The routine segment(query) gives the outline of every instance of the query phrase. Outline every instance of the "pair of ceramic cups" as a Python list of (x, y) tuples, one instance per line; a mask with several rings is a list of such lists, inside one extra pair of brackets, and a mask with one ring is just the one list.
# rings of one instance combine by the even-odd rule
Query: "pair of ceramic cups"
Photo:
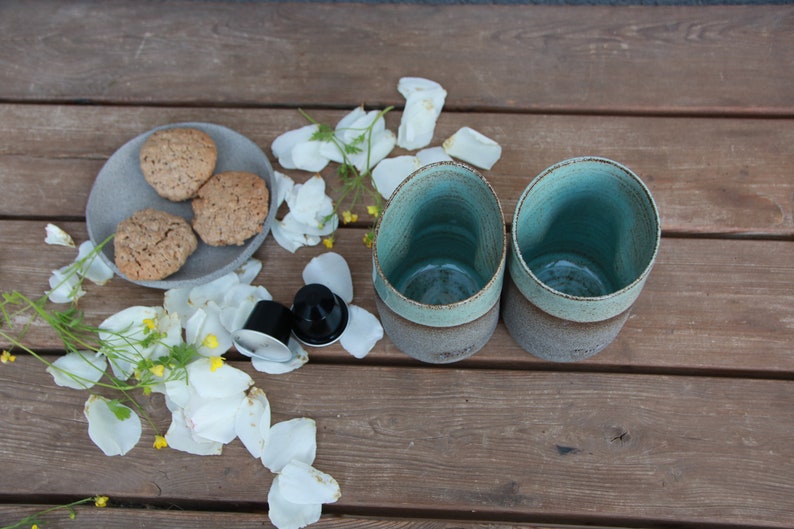
[(518, 200), (508, 240), (501, 203), (490, 184), (476, 170), (457, 162), (443, 162), (425, 166), (408, 177), (392, 194), (376, 225), (373, 249), (373, 278), (377, 308), (386, 334), (399, 349), (417, 360), (436, 364), (455, 362), (475, 354), (490, 340), (501, 314), (510, 335), (528, 352), (545, 360), (569, 362), (591, 357), (612, 342), (623, 326), (655, 260), (661, 237), (659, 214), (649, 190), (631, 170), (612, 160), (596, 157), (578, 157), (548, 167), (531, 182)]

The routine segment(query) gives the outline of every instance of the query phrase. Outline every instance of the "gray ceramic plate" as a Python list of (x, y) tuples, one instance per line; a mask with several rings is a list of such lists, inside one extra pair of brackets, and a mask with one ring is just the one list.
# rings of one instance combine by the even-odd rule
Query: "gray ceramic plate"
[[(190, 127), (202, 130), (211, 136), (217, 145), (218, 155), (215, 172), (235, 170), (251, 172), (260, 176), (265, 182), (270, 194), (270, 208), (261, 233), (249, 239), (243, 246), (212, 247), (199, 240), (199, 246), (180, 270), (165, 279), (156, 281), (131, 281), (142, 286), (164, 289), (187, 287), (209, 282), (237, 268), (250, 258), (264, 241), (270, 229), (276, 210), (272, 168), (265, 154), (256, 144), (239, 133), (222, 126), (205, 123), (188, 122), (168, 125), (153, 129), (131, 140), (116, 151), (107, 161), (98, 174), (89, 196), (86, 211), (87, 227), (90, 239), (97, 245), (115, 232), (117, 224), (137, 211), (146, 208), (156, 208), (182, 217), (189, 221), (194, 217), (190, 201), (172, 202), (159, 196), (145, 180), (139, 167), (139, 150), (149, 135), (156, 130), (177, 127)], [(100, 257), (121, 277), (125, 278), (114, 264), (114, 250), (112, 241), (104, 246)]]

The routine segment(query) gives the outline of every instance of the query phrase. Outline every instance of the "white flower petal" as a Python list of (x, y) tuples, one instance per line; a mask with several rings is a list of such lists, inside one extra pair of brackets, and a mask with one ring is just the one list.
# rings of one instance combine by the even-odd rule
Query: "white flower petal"
[(312, 246), (320, 243), (320, 238), (315, 236), (310, 236), (302, 232), (296, 232), (291, 229), (280, 221), (275, 221), (271, 227), (271, 233), (278, 244), (284, 249), (294, 254), (298, 249), (304, 246)]
[(224, 398), (192, 399), (184, 411), (187, 424), (192, 431), (194, 440), (200, 441), (207, 440), (226, 444), (230, 442), (236, 437), (235, 422), (235, 417), (241, 403), (246, 395), (241, 392)]
[(212, 361), (208, 358), (199, 358), (187, 366), (187, 373), (189, 384), (201, 398), (224, 398), (243, 393), (253, 384), (253, 379), (246, 373), (230, 365), (226, 362), (212, 370)]
[(51, 223), (46, 225), (45, 230), (46, 231), (45, 244), (58, 245), (75, 248), (75, 244), (71, 236), (59, 227)]
[(278, 158), (279, 164), (286, 169), (298, 169), (292, 157), (294, 147), (298, 144), (308, 141), (315, 132), (319, 129), (319, 125), (311, 124), (297, 129), (286, 132), (277, 137), (271, 145), (271, 149), (275, 157)]
[(424, 166), (433, 163), (447, 161), (452, 161), (452, 159), (444, 150), (442, 146), (438, 146), (420, 150), (416, 153), (416, 157), (419, 159), (421, 166)]
[(184, 417), (182, 409), (172, 412), (172, 421), (165, 435), (166, 440), (170, 448), (196, 455), (219, 455), (222, 453), (223, 443), (212, 441), (197, 441), (192, 435), (191, 431), (188, 427)]
[(191, 287), (184, 287), (182, 288), (176, 288), (165, 291), (164, 296), (164, 309), (170, 314), (175, 314), (179, 317), (181, 325), (184, 327), (187, 321), (195, 312), (197, 308), (189, 303), (189, 295), (192, 289)]
[(353, 284), (350, 269), (344, 257), (337, 253), (333, 252), (327, 252), (313, 258), (305, 267), (302, 274), (303, 279), (306, 284), (318, 283), (327, 287), (334, 293), (341, 297), (345, 302), (350, 303), (353, 298)]
[(272, 426), (269, 433), (268, 441), (262, 454), (261, 460), (265, 467), (274, 472), (280, 472), (291, 460), (298, 460), (310, 465), (313, 463), (316, 453), (316, 422), (309, 418), (297, 418), (278, 423)]
[(323, 155), (322, 145), (324, 142), (308, 140), (295, 145), (292, 150), (291, 157), (296, 169), (313, 172), (318, 172), (323, 170), (329, 162), (329, 158)]
[(227, 352), (232, 346), (233, 342), (230, 331), (225, 328), (221, 321), (221, 310), (215, 302), (210, 301), (195, 312), (187, 322), (185, 328), (186, 343), (195, 345), (199, 354), (206, 357), (221, 356)]
[(304, 184), (296, 184), (292, 192), (287, 196), (286, 200), (291, 213), (295, 219), (302, 223), (310, 225), (318, 225), (322, 223), (323, 218), (333, 211), (333, 204), (331, 199), (325, 194), (326, 186), (325, 181), (320, 175), (315, 175), (307, 180)]
[(251, 361), (255, 370), (273, 375), (284, 374), (295, 370), (303, 366), (309, 359), (308, 354), (302, 346), (294, 339), (290, 338), (288, 343), (289, 349), (293, 352), (293, 356), (291, 360), (287, 362), (275, 362), (253, 357)]
[(365, 147), (362, 151), (349, 156), (350, 160), (359, 172), (363, 172), (375, 166), (382, 160), (388, 156), (394, 148), (398, 139), (393, 132), (389, 130), (384, 130), (377, 133), (372, 133), (370, 148), (368, 153)]
[(84, 414), (88, 422), (88, 433), (90, 438), (107, 456), (124, 455), (135, 446), (141, 437), (142, 429), (140, 419), (130, 408), (114, 402), (115, 409), (126, 409), (129, 413), (129, 417), (123, 420), (118, 418), (111, 409), (109, 400), (92, 394), (85, 403)]
[(335, 131), (340, 139), (343, 139), (346, 131), (352, 127), (356, 123), (367, 115), (367, 114), (362, 105), (354, 109), (344, 116), (337, 124), (335, 128)]
[(299, 504), (335, 503), (341, 495), (340, 488), (336, 480), (328, 474), (320, 471), (308, 464), (294, 460), (284, 466), (279, 475), (279, 484), (280, 494), (289, 502)]
[(397, 143), (400, 147), (410, 150), (426, 147), (432, 141), (437, 119), (443, 108), (447, 93), (439, 84), (433, 81), (421, 78), (403, 77), (398, 84), (398, 90), (406, 99), (406, 103), (398, 130), (398, 138)]
[(113, 278), (114, 274), (113, 270), (100, 259), (96, 252), (92, 257), (88, 257), (95, 249), (94, 243), (89, 240), (82, 243), (79, 248), (76, 260), (86, 259), (79, 272), (83, 276), (99, 286), (103, 285)]
[(70, 303), (82, 297), (85, 293), (80, 284), (79, 278), (69, 265), (53, 271), (49, 279), (49, 283), (51, 290), (47, 292), (49, 300), (55, 303)]
[(271, 422), (271, 409), (265, 392), (258, 388), (252, 387), (247, 396), (240, 405), (237, 411), (235, 419), (235, 432), (251, 455), (255, 458), (260, 458), (268, 439)]
[(279, 475), (273, 479), (268, 496), (268, 502), (269, 510), (268, 515), (271, 522), (278, 529), (300, 529), (316, 522), (321, 518), (322, 504), (306, 505), (294, 504), (285, 499), (280, 492)]
[(231, 272), (208, 283), (201, 285), (192, 288), (189, 295), (189, 303), (196, 308), (200, 308), (210, 302), (214, 302), (218, 306), (222, 305), (225, 294), (232, 288), (240, 283), (239, 277), (235, 272)]
[(488, 170), (496, 163), (501, 156), (501, 147), (498, 143), (475, 130), (468, 127), (463, 127), (454, 134), (443, 142), (443, 148), (449, 155), (455, 158), (471, 164), (477, 167)]
[(221, 323), (227, 331), (233, 332), (242, 328), (251, 312), (259, 300), (272, 300), (272, 297), (265, 287), (246, 284), (241, 284), (234, 287), (228, 291), (224, 298), (219, 317)]
[(358, 359), (365, 357), (379, 340), (383, 338), (383, 329), (377, 317), (360, 307), (353, 305), (349, 305), (349, 320), (348, 325), (340, 338), (340, 343), (345, 350)]
[[(136, 365), (141, 360), (150, 358), (158, 344), (154, 343), (143, 346), (141, 343), (152, 330), (156, 330), (158, 326), (158, 320), (165, 315), (164, 309), (159, 307), (131, 306), (116, 313), (105, 320), (99, 326), (100, 330), (98, 334), (100, 341), (105, 345), (99, 350), (107, 355), (114, 375), (123, 380), (128, 379), (132, 374)], [(155, 329), (149, 329), (151, 324)]]
[(294, 180), (288, 176), (278, 171), (274, 171), (274, 180), (273, 185), (275, 189), (274, 193), (276, 194), (276, 208), (280, 207), (285, 202), (286, 198), (292, 191), (295, 185)]
[(94, 353), (86, 351), (70, 352), (56, 360), (45, 370), (53, 376), (56, 385), (76, 389), (87, 389), (94, 386), (102, 377), (107, 367), (106, 357), (100, 353)]
[(263, 267), (263, 264), (261, 260), (254, 258), (250, 258), (245, 263), (235, 270), (240, 284), (252, 284)]
[(397, 187), (413, 172), (421, 167), (421, 162), (417, 156), (404, 155), (382, 160), (372, 171), (372, 178), (375, 184), (377, 191), (387, 200)]

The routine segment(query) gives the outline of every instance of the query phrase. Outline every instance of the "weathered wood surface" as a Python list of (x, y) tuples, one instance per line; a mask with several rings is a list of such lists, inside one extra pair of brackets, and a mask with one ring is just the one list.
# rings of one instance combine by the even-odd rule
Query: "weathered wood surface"
[[(0, 288), (40, 296), (51, 271), (73, 260), (74, 250), (44, 245), (44, 225), (55, 221), (82, 242), (86, 199), (99, 168), (121, 144), (157, 125), (186, 121), (210, 121), (238, 130), (271, 156), (270, 144), (279, 134), (305, 124), (298, 107), (331, 124), (359, 103), (374, 108), (397, 105), (386, 121), (395, 131), (403, 99), (395, 88), (402, 75), (425, 76), (439, 82), (449, 91), (433, 144), (437, 145), (461, 126), (469, 125), (501, 143), (504, 156), (486, 176), (493, 183), (509, 220), (520, 192), (539, 171), (565, 157), (588, 154), (610, 157), (629, 166), (648, 183), (661, 211), (664, 236), (658, 261), (628, 323), (613, 344), (591, 360), (570, 365), (543, 363), (518, 348), (501, 323), (486, 349), (458, 365), (439, 367), (418, 364), (384, 338), (366, 359), (355, 360), (338, 345), (312, 351), (310, 364), (289, 375), (263, 376), (233, 353), (229, 361), (251, 373), (270, 398), (276, 421), (306, 415), (318, 420), (318, 468), (332, 474), (342, 486), (341, 502), (325, 506), (318, 527), (447, 528), (574, 526), (788, 528), (794, 519), (794, 453), (790, 441), (794, 419), (794, 70), (794, 6), (652, 7), (433, 6), (290, 3), (12, 0), (0, 3)], [(128, 456), (107, 458), (89, 441), (82, 411), (86, 393), (56, 387), (35, 358), (19, 352), (15, 363), (0, 364), (0, 527), (47, 506), (103, 493), (113, 497), (111, 509), (81, 508), (77, 522), (55, 514), (49, 527), (268, 527), (266, 496), (272, 476), (235, 441), (217, 458), (151, 450), (152, 428)], [(286, 303), (302, 285), (300, 270), (322, 247), (287, 254), (270, 239), (255, 255), (266, 263), (257, 281)], [(90, 286), (80, 305), (94, 323), (129, 305), (160, 305), (164, 294), (116, 279), (102, 287)], [(339, 230), (336, 248), (352, 266), (356, 303), (375, 313), (369, 253), (360, 242), (366, 222)], [(52, 359), (63, 347), (39, 324), (33, 326), (25, 341)], [(159, 429), (170, 421), (160, 396), (144, 400)], [(323, 173), (333, 187), (333, 168)], [(300, 182), (308, 174), (289, 171)]]
[[(472, 367), (491, 367), (620, 370), (648, 372), (751, 374), (774, 377), (794, 377), (794, 356), (790, 353), (794, 337), (794, 241), (773, 241), (665, 238), (662, 245), (660, 256), (626, 326), (607, 350), (584, 362), (565, 366), (544, 363), (519, 348), (500, 323), (488, 347), (460, 365)], [(7, 246), (0, 258), (0, 290), (19, 288), (28, 296), (39, 297), (47, 288), (50, 271), (70, 263), (77, 252), (68, 248), (47, 246), (43, 243), (45, 221), (0, 221), (0, 238)], [(303, 283), (301, 271), (311, 258), (327, 250), (323, 247), (305, 248), (291, 255), (269, 238), (256, 254), (265, 264), (255, 283), (264, 285), (278, 301), (288, 304)], [(79, 302), (91, 321), (96, 323), (131, 304), (162, 305), (163, 292), (136, 286), (116, 277), (105, 286), (86, 285), (89, 294)], [(354, 283), (354, 302), (375, 314), (370, 255), (361, 243), (362, 229), (342, 229), (334, 250), (344, 256), (350, 265)], [(363, 362), (413, 364), (386, 337)], [(26, 341), (35, 347), (52, 350), (60, 345), (43, 324), (32, 327)], [(353, 359), (338, 345), (311, 352), (318, 360), (362, 363)], [(86, 239), (84, 223), (61, 223), (79, 242)]]
[[(503, 156), (485, 176), (494, 184), (509, 221), (520, 193), (535, 175), (551, 164), (578, 155), (597, 155), (615, 159), (633, 169), (649, 186), (659, 206), (664, 232), (678, 234), (737, 234), (794, 238), (794, 149), (794, 119), (732, 119), (524, 115), (442, 112), (432, 145), (438, 145), (462, 126), (473, 126), (503, 146)], [(307, 123), (297, 110), (56, 106), (0, 105), (0, 216), (83, 217), (90, 187), (106, 159), (127, 141), (158, 125), (188, 121), (210, 121), (237, 130), (259, 145), (279, 170), (269, 147), (278, 135)], [(346, 111), (312, 111), (315, 118), (334, 125)], [(334, 163), (324, 172), (330, 187), (335, 188)], [(301, 182), (310, 175), (304, 171), (285, 171)], [(400, 124), (397, 112), (386, 120), (393, 131)], [(449, 89), (448, 102), (460, 95)], [(395, 86), (399, 73), (388, 82)]]
[(618, 15), (611, 7), (468, 6), (454, 7), (403, 5), (293, 5), (281, 3), (244, 3), (235, 7), (223, 2), (72, 2), (14, 0), (0, 4), (0, 88), (1, 98), (28, 101), (74, 101), (241, 106), (354, 106), (366, 99), (372, 105), (402, 104), (391, 77), (396, 73), (435, 78), (456, 95), (452, 107), (518, 111), (591, 112), (791, 114), (794, 110), (794, 10), (790, 6), (668, 7), (623, 9)]
[[(794, 516), (794, 448), (788, 441), (794, 416), (794, 396), (787, 381), (578, 373), (554, 373), (419, 367), (365, 367), (310, 365), (288, 375), (268, 376), (253, 371), (246, 361), (237, 366), (251, 373), (257, 385), (267, 392), (276, 421), (308, 415), (317, 421), (318, 455), (314, 465), (336, 477), (343, 490), (342, 499), (325, 511), (407, 516), (432, 514), (452, 519), (470, 515), (473, 509), (484, 519), (611, 523), (698, 522), (785, 527)], [(3, 444), (18, 447), (14, 457), (4, 461), (0, 489), (26, 496), (42, 492), (79, 497), (102, 493), (122, 501), (149, 502), (162, 506), (183, 501), (238, 503), (263, 508), (271, 476), (237, 441), (227, 445), (223, 457), (201, 457), (150, 448), (153, 432), (146, 427), (140, 444), (124, 457), (106, 458), (88, 441), (82, 407), (86, 393), (54, 387), (41, 364), (27, 356), (0, 371), (0, 396), (4, 403)], [(160, 429), (169, 423), (161, 397), (155, 395), (146, 403)]]

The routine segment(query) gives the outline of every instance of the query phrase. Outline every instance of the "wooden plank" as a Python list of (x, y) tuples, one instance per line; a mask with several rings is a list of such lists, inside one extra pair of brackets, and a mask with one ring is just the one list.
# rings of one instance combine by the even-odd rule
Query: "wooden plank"
[[(658, 260), (627, 324), (610, 347), (587, 361), (566, 366), (545, 363), (522, 351), (500, 323), (487, 348), (460, 365), (475, 367), (509, 367), (519, 369), (555, 368), (572, 369), (753, 373), (760, 376), (791, 377), (794, 372), (791, 345), (794, 341), (794, 243), (783, 241), (664, 239)], [(7, 246), (0, 258), (0, 288), (3, 292), (18, 288), (31, 297), (41, 295), (47, 287), (49, 271), (64, 266), (74, 258), (75, 250), (43, 245), (45, 222), (0, 221), (0, 238)], [(277, 300), (289, 305), (295, 292), (303, 285), (301, 271), (311, 258), (327, 250), (323, 247), (303, 248), (293, 255), (283, 250), (270, 238), (255, 255), (266, 264), (254, 283), (264, 285)], [(102, 287), (87, 285), (88, 294), (79, 302), (90, 320), (97, 324), (110, 315), (130, 305), (162, 305), (162, 291), (137, 287), (117, 278)], [(376, 314), (369, 252), (361, 243), (362, 229), (342, 229), (334, 250), (344, 256), (350, 265), (354, 282), (354, 303)], [(379, 343), (365, 362), (414, 363), (386, 338)], [(43, 324), (36, 324), (27, 336), (27, 343), (38, 349), (58, 349), (59, 343)], [(338, 345), (311, 350), (311, 358), (324, 362), (357, 362)], [(62, 224), (79, 241), (87, 239), (82, 223)]]
[[(466, 124), (497, 140), (503, 147), (502, 157), (492, 170), (483, 172), (494, 186), (502, 202), (506, 218), (511, 220), (517, 199), (532, 178), (549, 165), (574, 156), (597, 155), (612, 158), (632, 168), (648, 184), (658, 204), (665, 233), (706, 235), (719, 234), (785, 237), (794, 238), (794, 182), (788, 169), (794, 166), (794, 120), (726, 119), (525, 115), (466, 113), (441, 113), (433, 145), (437, 145)], [(105, 161), (124, 143), (157, 125), (187, 121), (207, 121), (225, 125), (253, 139), (271, 158), (270, 145), (278, 135), (307, 123), (296, 110), (259, 110), (0, 105), (0, 216), (82, 218), (92, 183)], [(347, 111), (312, 113), (318, 119), (334, 125)], [(339, 188), (333, 163), (324, 172), (330, 190)], [(393, 131), (399, 126), (399, 114), (390, 114), (387, 121)], [(285, 170), (299, 182), (309, 177), (309, 173)], [(394, 156), (405, 153), (396, 149)]]
[[(343, 494), (339, 502), (326, 508), (326, 513), (376, 513), (382, 516), (420, 516), (532, 522), (583, 523), (648, 526), (673, 523), (788, 527), (794, 513), (794, 448), (788, 441), (794, 413), (794, 394), (788, 381), (575, 373), (531, 373), (503, 370), (309, 365), (288, 375), (270, 376), (252, 372), (257, 386), (266, 389), (275, 422), (303, 415), (317, 420), (318, 448), (315, 466), (337, 478)], [(82, 408), (86, 393), (55, 387), (41, 365), (27, 356), (0, 367), (0, 395), (4, 404), (0, 433), (1, 489), (23, 497), (35, 494), (82, 497), (102, 492), (122, 503), (224, 502), (262, 510), (272, 475), (253, 460), (238, 441), (228, 444), (221, 457), (197, 457), (171, 450), (157, 451), (151, 448), (152, 429), (145, 427), (141, 443), (124, 457), (104, 458), (88, 440)], [(169, 423), (161, 395), (141, 400), (160, 429)], [(250, 372), (247, 362), (235, 365)]]
[[(259, 529), (270, 526), (265, 512), (243, 512), (238, 508), (233, 512), (194, 511), (173, 509), (165, 510), (147, 506), (145, 511), (133, 508), (107, 508), (79, 507), (75, 509), (77, 522), (70, 518), (67, 512), (58, 511), (43, 517), (49, 529), (73, 529), (77, 524), (108, 529), (135, 527), (139, 529), (159, 529), (165, 527), (189, 527), (193, 529), (216, 529), (220, 527), (234, 527), (238, 529)], [(461, 520), (439, 520), (415, 518), (398, 519), (381, 517), (325, 514), (317, 523), (311, 525), (312, 529), (451, 529), (610, 529), (606, 527), (589, 525), (530, 524), (524, 523), (476, 522)], [(53, 505), (0, 505), (0, 523), (9, 524)]]
[(13, 1), (0, 5), (0, 63), (5, 65), (0, 84), (3, 99), (31, 101), (78, 101), (149, 104), (354, 106), (364, 100), (376, 105), (403, 104), (395, 88), (399, 76), (425, 76), (441, 82), (455, 96), (448, 102), (453, 108), (577, 112), (792, 114), (793, 105), (794, 11), (790, 6), (633, 7), (617, 9), (607, 6), (497, 6), (343, 5), (262, 3), (122, 2), (86, 1), (64, 4), (55, 0)]

